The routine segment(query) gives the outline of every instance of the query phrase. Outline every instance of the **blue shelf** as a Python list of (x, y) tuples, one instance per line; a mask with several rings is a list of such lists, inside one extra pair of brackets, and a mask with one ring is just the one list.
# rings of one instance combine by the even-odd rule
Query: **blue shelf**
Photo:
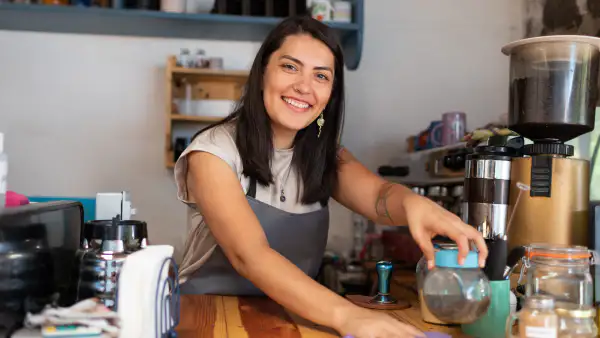
[[(0, 5), (0, 30), (111, 35), (221, 40), (234, 41), (262, 41), (268, 33), (282, 18), (260, 17), (214, 14), (199, 14), (173, 13), (147, 10), (69, 6), (35, 5), (5, 3)], [(337, 32), (343, 47), (348, 70), (356, 70), (361, 58), (363, 35), (363, 0), (354, 0), (354, 23), (343, 23), (331, 22), (327, 24)]]

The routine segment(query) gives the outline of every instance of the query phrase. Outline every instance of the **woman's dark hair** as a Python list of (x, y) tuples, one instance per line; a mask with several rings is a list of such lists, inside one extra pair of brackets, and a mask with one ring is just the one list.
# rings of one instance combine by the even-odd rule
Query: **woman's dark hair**
[(234, 111), (225, 119), (198, 132), (195, 136), (219, 125), (230, 123), (235, 124), (235, 141), (242, 160), (244, 175), (255, 179), (260, 184), (266, 186), (273, 182), (273, 176), (271, 170), (271, 161), (274, 154), (271, 123), (263, 101), (262, 89), (265, 69), (273, 52), (279, 49), (288, 36), (299, 34), (307, 34), (321, 41), (331, 50), (335, 59), (334, 80), (330, 99), (323, 112), (325, 123), (322, 128), (320, 137), (318, 137), (318, 128), (315, 121), (297, 133), (293, 146), (292, 166), (298, 173), (303, 186), (301, 201), (304, 205), (319, 202), (324, 206), (338, 184), (337, 174), (338, 168), (337, 153), (344, 117), (344, 67), (343, 54), (335, 32), (326, 25), (308, 16), (286, 18), (272, 30), (264, 41), (255, 58), (241, 99)]

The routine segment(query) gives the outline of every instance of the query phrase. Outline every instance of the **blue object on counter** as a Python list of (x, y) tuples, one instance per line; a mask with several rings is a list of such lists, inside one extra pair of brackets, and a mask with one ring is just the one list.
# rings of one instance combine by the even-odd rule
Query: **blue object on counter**
[(435, 252), (435, 265), (439, 267), (454, 268), (479, 268), (478, 257), (478, 252), (474, 251), (469, 251), (467, 255), (463, 265), (459, 265), (458, 261), (458, 257), (459, 253), (458, 249), (447, 249)]
[(425, 336), (428, 338), (452, 338), (452, 336), (444, 333), (438, 332), (425, 332)]
[(74, 201), (79, 202), (83, 205), (84, 213), (84, 222), (95, 220), (96, 206), (96, 198), (74, 197), (65, 197), (43, 196), (27, 196), (30, 202), (42, 203), (46, 202), (63, 201)]
[[(452, 338), (452, 336), (444, 333), (438, 332), (424, 332), (425, 336), (428, 338)], [(350, 335), (347, 335), (342, 338), (354, 338), (354, 337)]]
[(390, 275), (393, 267), (391, 262), (385, 261), (379, 261), (376, 265), (378, 276), (378, 281), (379, 293), (385, 295), (389, 294), (390, 284)]

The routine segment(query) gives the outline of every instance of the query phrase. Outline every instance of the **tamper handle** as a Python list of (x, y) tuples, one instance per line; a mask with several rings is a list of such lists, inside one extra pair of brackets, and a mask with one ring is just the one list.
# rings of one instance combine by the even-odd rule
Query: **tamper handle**
[(376, 264), (376, 268), (378, 276), (378, 288), (379, 294), (385, 295), (389, 294), (390, 288), (390, 279), (392, 272), (393, 266), (391, 262), (387, 261), (380, 261)]

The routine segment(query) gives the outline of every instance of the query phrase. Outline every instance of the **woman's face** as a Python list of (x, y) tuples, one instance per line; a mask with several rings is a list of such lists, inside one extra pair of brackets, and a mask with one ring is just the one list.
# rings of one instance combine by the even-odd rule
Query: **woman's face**
[[(273, 129), (284, 129), (295, 132), (304, 128), (314, 121), (326, 107), (331, 95), (334, 77), (334, 55), (325, 44), (309, 35), (291, 35), (286, 38), (280, 48), (271, 55), (264, 74), (263, 97), (266, 110), (275, 128)], [(323, 116), (327, 121), (327, 115)]]

